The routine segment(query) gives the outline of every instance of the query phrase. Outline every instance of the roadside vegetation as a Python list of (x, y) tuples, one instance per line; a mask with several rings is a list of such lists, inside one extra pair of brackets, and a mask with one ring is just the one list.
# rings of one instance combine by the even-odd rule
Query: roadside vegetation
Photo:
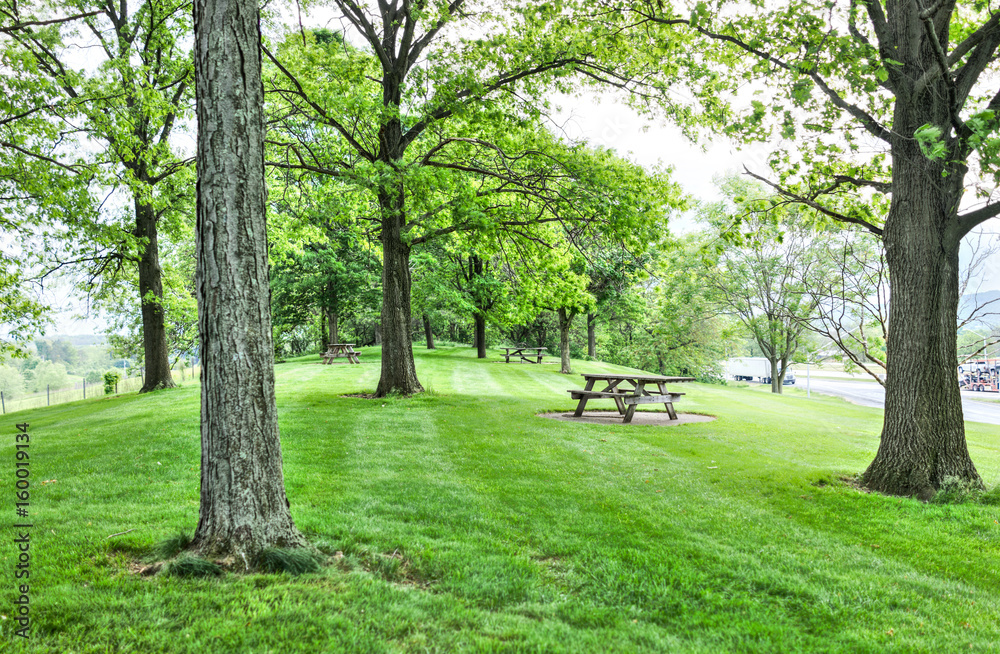
[[(379, 382), (378, 348), (364, 348), (361, 366), (322, 366), (314, 355), (276, 366), (285, 483), (296, 525), (325, 558), (321, 571), (302, 574), (137, 574), (165, 551), (177, 550), (195, 530), (199, 504), (199, 386), (189, 381), (178, 388), (78, 402), (9, 415), (9, 437), (0, 440), (3, 476), (13, 478), (14, 422), (30, 422), (32, 467), (32, 631), (24, 652), (156, 651), (337, 652), (456, 651), (889, 652), (990, 651), (1000, 639), (1000, 513), (995, 492), (970, 497), (952, 488), (948, 504), (861, 493), (854, 482), (876, 451), (883, 414), (827, 397), (782, 396), (714, 384), (687, 384), (677, 410), (715, 415), (716, 421), (672, 427), (579, 424), (536, 417), (541, 412), (572, 409), (566, 390), (576, 383), (555, 365), (512, 365), (477, 359), (475, 349), (442, 346), (414, 351), (426, 394), (365, 400)], [(1000, 482), (1000, 427), (968, 423), (969, 448), (988, 489)], [(0, 610), (0, 638), (14, 650), (10, 583)], [(621, 370), (605, 363), (573, 361), (578, 372)], [(0, 551), (9, 569), (13, 550)]]

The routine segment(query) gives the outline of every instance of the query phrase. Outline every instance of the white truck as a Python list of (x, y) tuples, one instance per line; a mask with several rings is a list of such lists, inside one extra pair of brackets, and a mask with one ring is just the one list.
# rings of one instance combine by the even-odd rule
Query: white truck
[[(736, 357), (728, 360), (727, 365), (729, 376), (738, 381), (759, 381), (766, 384), (771, 384), (771, 365), (768, 359), (761, 357)], [(795, 378), (790, 368), (786, 373), (783, 381), (783, 385), (795, 385)]]

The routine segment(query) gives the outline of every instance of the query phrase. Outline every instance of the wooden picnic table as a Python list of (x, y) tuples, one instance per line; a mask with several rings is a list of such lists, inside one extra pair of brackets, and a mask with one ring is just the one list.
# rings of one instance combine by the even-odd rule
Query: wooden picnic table
[(323, 354), (323, 363), (328, 365), (333, 363), (333, 359), (343, 357), (347, 357), (350, 364), (360, 364), (357, 352), (352, 347), (356, 344), (346, 343), (329, 343), (327, 352)]
[[(498, 349), (505, 350), (505, 362), (509, 364), (511, 357), (520, 357), (520, 361), (531, 363), (542, 363), (543, 353), (548, 348), (542, 347), (502, 347)], [(536, 359), (534, 361), (527, 357), (532, 357)], [(524, 354), (529, 351), (531, 354)]]
[[(578, 417), (582, 415), (588, 401), (593, 398), (614, 400), (624, 423), (631, 423), (637, 404), (664, 404), (671, 420), (677, 420), (677, 415), (672, 404), (685, 394), (666, 390), (666, 383), (678, 383), (695, 381), (694, 377), (673, 377), (627, 373), (616, 374), (594, 373), (581, 374), (587, 382), (585, 388), (568, 390), (573, 400), (580, 400), (573, 416)], [(597, 381), (606, 385), (602, 390), (594, 390)], [(657, 394), (651, 393), (645, 386), (655, 386)]]

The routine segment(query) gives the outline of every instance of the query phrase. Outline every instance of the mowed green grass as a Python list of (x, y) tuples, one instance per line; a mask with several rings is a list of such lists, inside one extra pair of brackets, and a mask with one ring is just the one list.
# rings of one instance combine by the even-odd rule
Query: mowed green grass
[[(468, 348), (416, 349), (418, 375), (429, 392), (416, 397), (373, 400), (342, 396), (374, 390), (379, 375), (378, 350), (365, 349), (360, 366), (321, 366), (316, 356), (276, 366), (286, 488), (296, 523), (331, 560), (321, 573), (302, 575), (237, 575), (195, 580), (133, 574), (135, 563), (157, 542), (197, 526), (199, 488), (199, 392), (196, 384), (142, 396), (128, 395), (9, 415), (0, 435), (0, 473), (5, 477), (0, 547), (0, 650), (44, 652), (948, 652), (1000, 650), (1000, 508), (974, 504), (944, 506), (860, 493), (840, 479), (862, 471), (876, 451), (882, 413), (813, 394), (772, 395), (745, 388), (687, 384), (678, 410), (718, 416), (713, 422), (667, 427), (579, 424), (536, 417), (536, 413), (573, 408), (566, 389), (580, 387), (581, 377), (560, 375), (557, 366), (480, 362)], [(13, 635), (14, 422), (31, 424), (31, 637), (26, 643)], [(1000, 483), (1000, 427), (969, 424), (971, 453), (989, 487)], [(577, 371), (615, 371), (605, 364), (576, 362)]]

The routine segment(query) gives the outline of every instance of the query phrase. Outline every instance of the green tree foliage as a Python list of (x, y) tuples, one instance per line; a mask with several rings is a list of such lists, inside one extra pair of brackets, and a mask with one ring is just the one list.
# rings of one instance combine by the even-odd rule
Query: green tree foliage
[(32, 391), (37, 392), (44, 392), (48, 388), (53, 390), (63, 388), (69, 384), (69, 380), (65, 366), (61, 363), (56, 363), (49, 361), (41, 361), (33, 371)]
[(761, 185), (730, 176), (720, 184), (729, 200), (703, 207), (700, 213), (703, 220), (710, 224), (720, 245), (711, 280), (722, 302), (736, 319), (740, 321), (755, 344), (771, 364), (772, 393), (781, 393), (786, 372), (800, 346), (806, 326), (816, 315), (820, 299), (811, 292), (814, 280), (825, 280), (829, 275), (829, 261), (826, 256), (827, 246), (820, 234), (803, 223), (802, 211), (777, 209), (775, 197), (767, 195)]
[[(96, 282), (116, 287), (131, 276), (122, 270), (134, 271), (143, 322), (144, 354), (147, 372), (143, 391), (172, 385), (163, 315), (163, 281), (160, 273), (159, 240), (163, 231), (170, 235), (183, 220), (185, 203), (192, 190), (191, 160), (179, 152), (173, 138), (192, 111), (192, 63), (183, 43), (190, 33), (190, 14), (186, 5), (162, 0), (147, 0), (136, 5), (73, 0), (62, 5), (60, 14), (54, 14), (50, 3), (3, 1), (3, 14), (21, 26), (8, 31), (9, 39), (4, 44), (4, 58), (17, 62), (20, 73), (39, 99), (35, 112), (59, 132), (62, 147), (44, 160), (54, 166), (79, 172), (86, 162), (86, 179), (94, 185), (95, 197), (104, 198), (88, 210), (64, 213), (61, 228), (48, 228), (52, 251), (59, 253), (59, 265), (83, 265), (88, 272), (86, 287)], [(87, 66), (79, 68), (80, 48), (88, 52)]]
[[(960, 243), (970, 230), (1000, 212), (1000, 202), (991, 201), (992, 187), (1000, 177), (999, 93), (989, 87), (1000, 61), (1000, 12), (979, 2), (811, 2), (730, 4), (699, 2), (691, 13), (680, 14), (658, 2), (641, 0), (631, 3), (631, 21), (644, 43), (654, 25), (705, 38), (699, 49), (716, 60), (719, 84), (729, 87), (713, 116), (721, 130), (742, 138), (767, 140), (778, 145), (768, 160), (775, 189), (789, 200), (807, 205), (831, 219), (868, 230), (884, 242), (892, 296), (887, 337), (886, 417), (878, 453), (864, 475), (864, 484), (875, 491), (929, 498), (948, 476), (976, 485), (982, 484), (966, 445), (961, 400), (955, 372)], [(728, 101), (753, 83), (753, 101), (742, 109)], [(981, 206), (967, 207), (962, 201), (967, 189), (980, 196)], [(929, 404), (939, 408), (928, 419), (918, 418)]]
[[(586, 5), (566, 2), (555, 5), (509, 2), (496, 5), (458, 1), (356, 3), (351, 0), (334, 0), (350, 36), (332, 38), (305, 34), (287, 38), (270, 57), (277, 70), (266, 86), (279, 99), (284, 132), (271, 138), (284, 157), (274, 165), (350, 180), (367, 191), (375, 202), (384, 264), (382, 327), (386, 355), (377, 394), (419, 391), (410, 344), (410, 254), (413, 247), (455, 231), (530, 231), (531, 225), (555, 222), (566, 224), (589, 223), (631, 244), (643, 237), (635, 221), (643, 206), (663, 204), (666, 193), (644, 176), (622, 164), (610, 165), (611, 153), (565, 145), (537, 123), (545, 92), (570, 89), (584, 77), (628, 86), (635, 72), (620, 63), (601, 62), (594, 52), (619, 53), (610, 45), (621, 40), (595, 23), (582, 23)], [(467, 29), (467, 38), (450, 37)], [(365, 43), (361, 49), (346, 44)]]
[(12, 399), (17, 397), (24, 393), (25, 389), (25, 379), (19, 370), (12, 366), (2, 364), (0, 367), (0, 391), (2, 391), (5, 399)]
[(615, 293), (612, 301), (602, 307), (606, 334), (597, 344), (597, 354), (600, 359), (621, 365), (655, 371), (659, 374), (693, 376), (708, 382), (722, 378), (721, 361), (732, 346), (735, 330), (732, 322), (725, 317), (722, 299), (713, 282), (713, 271), (705, 262), (706, 235), (694, 235), (681, 239), (668, 239), (644, 261), (642, 269), (633, 274), (633, 283)]
[[(198, 347), (197, 306), (194, 294), (194, 243), (189, 230), (185, 229), (178, 232), (183, 236), (175, 242), (162, 243), (160, 247), (161, 278), (163, 282), (163, 294), (158, 303), (161, 308), (165, 333), (170, 346), (168, 362), (170, 366), (176, 365), (179, 360), (195, 355)], [(111, 349), (117, 356), (128, 359), (136, 365), (146, 366), (145, 323), (138, 294), (139, 286), (136, 271), (123, 268), (105, 279), (90, 295), (94, 305), (102, 310), (108, 318), (105, 336)]]
[[(298, 253), (290, 253), (279, 259), (271, 271), (272, 309), (276, 334), (280, 337), (301, 327), (315, 322), (317, 317), (327, 324), (324, 330), (331, 342), (339, 342), (339, 326), (343, 321), (356, 317), (362, 309), (377, 306), (380, 266), (377, 253), (370, 242), (360, 234), (343, 229), (327, 231), (327, 240), (306, 243)], [(285, 338), (278, 338), (277, 343), (283, 343)], [(325, 343), (316, 344), (325, 348)]]

